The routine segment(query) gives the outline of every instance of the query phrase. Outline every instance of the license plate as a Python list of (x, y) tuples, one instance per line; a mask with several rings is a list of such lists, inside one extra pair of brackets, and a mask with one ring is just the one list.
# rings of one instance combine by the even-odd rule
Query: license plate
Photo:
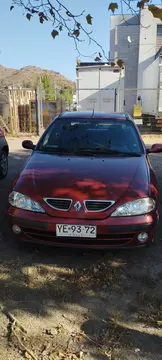
[(65, 237), (74, 237), (91, 238), (96, 238), (96, 235), (97, 231), (96, 226), (80, 225), (73, 225), (57, 224), (56, 227), (56, 236)]

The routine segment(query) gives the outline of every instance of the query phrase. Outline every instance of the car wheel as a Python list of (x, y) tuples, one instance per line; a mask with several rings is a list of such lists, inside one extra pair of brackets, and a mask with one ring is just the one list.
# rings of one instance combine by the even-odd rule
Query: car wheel
[(155, 238), (153, 236), (151, 243), (148, 243), (147, 246), (148, 248), (154, 246), (155, 244)]
[(2, 179), (6, 177), (8, 172), (8, 156), (6, 152), (5, 151), (1, 151), (0, 156), (0, 179)]

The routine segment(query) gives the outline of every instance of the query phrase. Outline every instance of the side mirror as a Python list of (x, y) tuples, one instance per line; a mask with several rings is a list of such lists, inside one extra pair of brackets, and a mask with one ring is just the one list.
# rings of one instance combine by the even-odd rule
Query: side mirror
[(22, 143), (22, 146), (24, 149), (33, 150), (35, 149), (35, 146), (32, 141), (28, 140), (24, 140)]
[(146, 150), (147, 154), (156, 153), (161, 153), (162, 151), (162, 144), (154, 144), (150, 147), (152, 148), (147, 148)]

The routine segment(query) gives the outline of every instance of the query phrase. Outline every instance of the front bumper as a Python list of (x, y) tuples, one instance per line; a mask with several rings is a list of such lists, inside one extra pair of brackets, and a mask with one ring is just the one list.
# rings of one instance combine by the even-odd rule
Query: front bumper
[[(11, 231), (13, 225), (18, 225), (21, 229), (21, 233), (16, 235), (12, 234), (18, 239), (28, 242), (47, 244), (57, 246), (84, 248), (116, 248), (138, 246), (142, 246), (151, 243), (155, 235), (156, 227), (158, 219), (158, 212), (146, 215), (123, 218), (109, 218), (102, 220), (88, 220), (72, 219), (51, 217), (46, 214), (42, 214), (34, 213), (9, 207), (8, 212)], [(92, 239), (93, 238), (56, 237), (56, 224), (92, 225), (97, 227), (97, 237)], [(140, 233), (145, 232), (148, 234), (148, 239), (144, 242), (140, 242), (137, 237)]]

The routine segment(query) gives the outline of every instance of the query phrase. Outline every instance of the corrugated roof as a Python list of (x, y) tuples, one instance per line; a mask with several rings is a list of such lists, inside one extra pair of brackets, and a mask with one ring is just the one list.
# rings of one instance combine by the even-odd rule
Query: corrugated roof
[(81, 66), (94, 66), (103, 65), (101, 66), (109, 65), (110, 67), (110, 63), (108, 62), (79, 62), (81, 63), (77, 66), (83, 67)]

